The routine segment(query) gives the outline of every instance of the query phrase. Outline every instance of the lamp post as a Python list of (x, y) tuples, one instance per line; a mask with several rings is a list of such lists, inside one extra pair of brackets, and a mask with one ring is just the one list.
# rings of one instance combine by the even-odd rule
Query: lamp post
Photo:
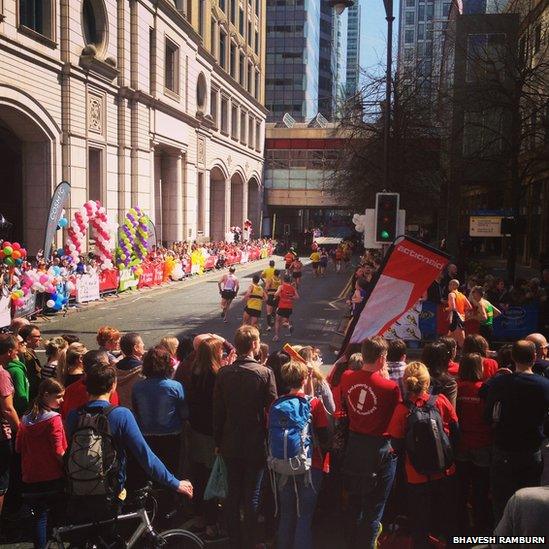
[(390, 163), (389, 158), (390, 134), (391, 124), (391, 104), (392, 82), (392, 50), (393, 28), (393, 22), (395, 18), (393, 14), (393, 0), (383, 0), (385, 9), (387, 25), (387, 47), (386, 70), (385, 116), (384, 123), (384, 139), (383, 178), (385, 189), (390, 189), (389, 166)]

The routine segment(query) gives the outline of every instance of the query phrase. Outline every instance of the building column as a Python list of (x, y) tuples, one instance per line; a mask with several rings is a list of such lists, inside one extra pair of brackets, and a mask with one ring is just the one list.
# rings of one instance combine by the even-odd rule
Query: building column
[(209, 212), (212, 205), (210, 202), (210, 170), (203, 172), (202, 204), (198, 206), (202, 208), (203, 230), (204, 236), (210, 235), (210, 216)]
[(183, 232), (184, 230), (184, 202), (183, 195), (184, 191), (183, 187), (184, 185), (183, 168), (184, 170), (183, 161), (183, 155), (179, 152), (175, 157), (175, 236), (175, 241), (181, 241), (185, 240)]
[(231, 179), (227, 178), (224, 183), (225, 185), (225, 192), (224, 215), (223, 238), (225, 238), (225, 234), (229, 231), (231, 220)]
[(249, 188), (249, 184), (247, 181), (243, 183), (242, 202), (242, 219), (239, 225), (243, 228), (245, 219), (248, 219), (248, 214), (249, 216), (248, 209)]

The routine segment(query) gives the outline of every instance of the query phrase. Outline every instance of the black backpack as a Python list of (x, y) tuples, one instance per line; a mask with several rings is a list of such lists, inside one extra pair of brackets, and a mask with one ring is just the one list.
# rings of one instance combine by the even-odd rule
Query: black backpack
[(454, 462), (453, 450), (448, 436), (444, 430), (442, 418), (436, 405), (437, 395), (431, 395), (429, 399), (424, 406), (417, 406), (408, 400), (405, 404), (409, 411), (407, 419), (405, 445), (407, 454), (412, 465), (419, 473), (428, 476), (445, 472)]
[(105, 407), (82, 407), (78, 409), (77, 422), (68, 445), (64, 460), (64, 465), (69, 494), (73, 496), (103, 496), (110, 497), (118, 495), (119, 483), (120, 460), (110, 428), (108, 416), (115, 407), (109, 405)]

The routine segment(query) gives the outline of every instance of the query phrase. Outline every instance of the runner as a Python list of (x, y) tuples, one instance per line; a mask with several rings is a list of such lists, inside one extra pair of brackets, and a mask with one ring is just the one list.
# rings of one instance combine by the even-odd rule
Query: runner
[(344, 244), (343, 242), (342, 257), (343, 261), (345, 265), (345, 270), (348, 270), (349, 265), (351, 258), (352, 252), (352, 248), (350, 243), (346, 242)]
[(316, 250), (311, 253), (310, 257), (311, 263), (312, 261), (312, 266), (315, 277), (319, 277), (319, 272), (321, 255), (319, 251), (317, 250)]
[(261, 315), (263, 303), (266, 298), (266, 293), (263, 288), (259, 285), (260, 279), (259, 275), (255, 274), (252, 278), (252, 283), (245, 295), (244, 299), (246, 304), (244, 312), (242, 325), (248, 325), (257, 326)]
[(343, 258), (343, 252), (340, 245), (339, 247), (335, 250), (334, 257), (335, 269), (338, 274), (341, 270), (341, 262)]
[(328, 264), (328, 255), (325, 249), (321, 247), (320, 252), (320, 261), (319, 270), (320, 276), (325, 276), (326, 271)]
[(289, 274), (290, 270), (290, 268), (293, 262), (297, 257), (297, 255), (295, 251), (292, 246), (284, 257), (286, 273)]
[(267, 280), (265, 287), (267, 294), (267, 331), (270, 331), (275, 321), (275, 313), (277, 306), (278, 300), (275, 296), (276, 292), (282, 283), (280, 276), (280, 270), (275, 269), (272, 276)]
[(275, 271), (275, 261), (270, 259), (269, 263), (269, 267), (265, 268), (261, 274), (261, 278), (265, 286), (270, 278), (272, 278), (273, 275)]
[(463, 347), (465, 336), (464, 324), (466, 312), (473, 307), (465, 295), (458, 290), (459, 286), (459, 281), (455, 279), (451, 279), (448, 284), (449, 293), (448, 296), (448, 306), (446, 310), (448, 313), (448, 319), (450, 324), (449, 331), (447, 335), (455, 340), (459, 348)]
[(290, 334), (292, 333), (293, 327), (290, 322), (290, 318), (293, 311), (293, 304), (294, 300), (299, 299), (299, 295), (297, 291), (291, 283), (292, 279), (289, 275), (285, 275), (283, 282), (275, 293), (275, 298), (278, 298), (278, 307), (276, 312), (275, 331), (275, 336), (273, 337), (273, 341), (278, 341), (280, 326), (283, 325), (287, 326)]
[(218, 283), (219, 291), (221, 295), (221, 316), (226, 323), (227, 321), (227, 314), (230, 306), (239, 291), (239, 282), (235, 274), (235, 267), (230, 267), (229, 272), (224, 275)]
[(291, 265), (290, 270), (292, 274), (292, 278), (293, 278), (296, 289), (299, 288), (301, 281), (303, 264), (302, 263), (299, 259), (300, 258), (296, 257)]

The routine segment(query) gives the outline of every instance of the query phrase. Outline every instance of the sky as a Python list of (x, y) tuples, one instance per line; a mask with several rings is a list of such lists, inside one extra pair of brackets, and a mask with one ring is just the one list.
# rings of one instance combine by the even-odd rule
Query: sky
[[(372, 72), (382, 73), (385, 71), (387, 23), (385, 19), (385, 11), (383, 0), (359, 0), (361, 4), (361, 45), (360, 60), (363, 70), (368, 70)], [(393, 24), (393, 34), (396, 38), (398, 31), (398, 17)], [(396, 17), (398, 14), (399, 4), (399, 0), (394, 0), (394, 12)], [(394, 45), (393, 50), (393, 63), (395, 63), (396, 57), (396, 49)]]

